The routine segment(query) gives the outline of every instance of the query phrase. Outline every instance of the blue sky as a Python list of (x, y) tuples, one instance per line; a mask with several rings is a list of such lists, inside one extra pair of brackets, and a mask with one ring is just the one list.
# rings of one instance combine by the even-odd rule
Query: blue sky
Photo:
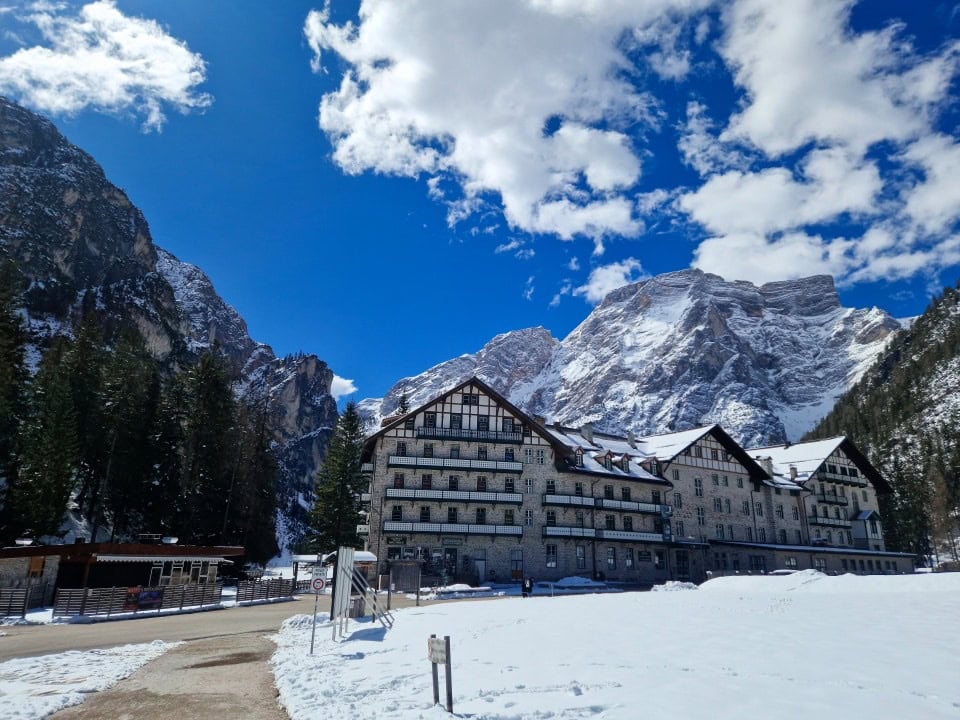
[(960, 19), (953, 3), (816, 0), (593, 2), (566, 0), (405, 3), (197, 2), (193, 0), (39, 3), (0, 1), (0, 92), (52, 117), (68, 138), (92, 154), (146, 215), (157, 244), (208, 272), (221, 295), (245, 316), (252, 336), (282, 353), (313, 351), (357, 386), (356, 399), (383, 394), (395, 380), (482, 345), (499, 332), (542, 324), (562, 339), (606, 292), (632, 279), (692, 266), (757, 283), (827, 272), (835, 276), (845, 305), (882, 307), (898, 316), (918, 314), (936, 289), (960, 276), (960, 150), (956, 82), (960, 53)]

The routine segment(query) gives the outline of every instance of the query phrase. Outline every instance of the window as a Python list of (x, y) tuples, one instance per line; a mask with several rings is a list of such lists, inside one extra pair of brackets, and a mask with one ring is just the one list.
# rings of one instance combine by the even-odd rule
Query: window
[(478, 476), (476, 482), (476, 486), (477, 492), (487, 492), (487, 478), (484, 476)]
[(608, 570), (616, 570), (616, 549), (613, 547), (608, 547), (607, 550), (606, 565)]
[(515, 452), (513, 448), (506, 448), (504, 451), (504, 460), (508, 462), (515, 462)]
[(533, 493), (533, 483), (532, 478), (525, 478), (525, 493)]
[(815, 569), (821, 572), (826, 572), (826, 560), (823, 558), (815, 558), (814, 563)]
[(864, 502), (867, 502), (868, 500), (868, 494), (866, 490), (862, 490), (862, 498)]
[(626, 487), (621, 489), (621, 500), (626, 501), (631, 501), (631, 489)]
[(717, 497), (714, 500), (714, 512), (722, 512), (723, 506), (721, 498)]
[(546, 544), (546, 568), (557, 568), (557, 545), (553, 544)]
[(420, 515), (419, 513), (420, 522), (430, 522), (431, 510), (429, 506), (421, 506), (420, 509)]
[(404, 422), (404, 426), (405, 430), (414, 430), (415, 424), (415, 419), (412, 417), (408, 417)]
[(763, 508), (761, 503), (756, 501), (755, 506), (755, 512), (758, 517), (762, 517), (763, 515)]
[(423, 474), (421, 478), (421, 488), (427, 490), (432, 489), (432, 474)]
[(454, 491), (459, 490), (459, 476), (452, 475), (448, 479), (448, 489)]
[(674, 493), (673, 499), (674, 501), (674, 507), (679, 509), (682, 508), (682, 497), (681, 493)]
[(858, 478), (859, 474), (857, 469), (855, 468), (849, 468), (849, 476), (852, 478)]
[(633, 517), (623, 517), (623, 531), (633, 531)]
[(447, 523), (454, 524), (458, 523), (458, 508), (454, 507), (449, 507), (447, 511)]
[(680, 520), (674, 523), (675, 534), (680, 537), (685, 537), (684, 525), (684, 521)]
[(778, 542), (781, 544), (787, 544), (787, 534), (785, 529), (778, 529)]
[(725, 513), (730, 514), (732, 511), (732, 507), (731, 500), (728, 498), (724, 500)]
[(727, 527), (728, 533), (728, 537), (730, 540), (734, 540), (734, 534), (733, 525), (728, 525)]
[(849, 545), (853, 545), (852, 531), (847, 531), (846, 536), (847, 534), (847, 544)]
[(612, 459), (609, 454), (603, 457), (603, 463), (604, 466), (608, 471), (612, 469)]
[(397, 443), (397, 455), (403, 457), (407, 456), (407, 443), (402, 441)]
[(545, 460), (545, 453), (543, 449), (536, 449), (535, 454), (535, 460), (536, 464), (544, 465)]
[(450, 425), (451, 429), (462, 429), (462, 414), (455, 413), (450, 415)]
[(604, 499), (614, 499), (614, 489), (613, 485), (604, 485)]
[(827, 529), (826, 533), (826, 537), (828, 545), (833, 543), (833, 539), (832, 530)]
[(678, 469), (674, 469), (672, 472), (672, 476), (674, 481), (679, 481), (680, 477), (680, 474)]
[(584, 490), (584, 483), (579, 481), (575, 482), (574, 491), (575, 496), (583, 496)]
[(659, 517), (655, 517), (653, 521), (654, 531), (656, 533), (663, 533), (663, 519)]
[(460, 459), (460, 449), (459, 445), (453, 445), (450, 449), (450, 458), (455, 459)]
[(737, 487), (739, 488), (743, 488), (743, 479), (742, 477), (738, 477), (737, 480)]
[(765, 528), (761, 527), (757, 531), (757, 538), (759, 542), (766, 542)]
[(402, 506), (392, 506), (391, 511), (391, 520), (396, 521), (403, 521), (403, 515)]
[(634, 564), (633, 555), (633, 548), (628, 548), (624, 550), (624, 564), (625, 568), (632, 568)]
[(797, 529), (796, 531), (795, 529), (795, 543), (798, 545), (803, 544), (802, 541), (802, 534), (801, 530)]
[(729, 479), (727, 475), (723, 475), (725, 476), (722, 476), (722, 484), (725, 488), (729, 486)]
[(423, 449), (423, 457), (428, 458), (434, 458), (434, 447), (432, 443), (425, 443)]
[(424, 426), (427, 428), (436, 428), (436, 412), (429, 412), (424, 414)]
[(651, 502), (654, 504), (661, 504), (661, 494), (659, 490), (651, 490)]
[(487, 460), (488, 456), (488, 448), (484, 445), (479, 445), (477, 449), (477, 458), (480, 460)]
[(665, 552), (657, 549), (654, 553), (654, 565), (655, 569), (662, 570), (665, 566)]
[(489, 431), (489, 416), (485, 415), (477, 415), (477, 427), (478, 431)]
[(404, 488), (404, 474), (399, 472), (394, 474), (393, 487), (396, 488)]
[(785, 568), (792, 569), (797, 569), (798, 565), (797, 558), (795, 557), (786, 557), (785, 560)]
[(512, 478), (506, 478), (504, 481), (504, 493), (515, 493), (515, 480)]
[(529, 447), (525, 447), (523, 452), (524, 454), (524, 458), (523, 462), (529, 464), (533, 463), (533, 449)]
[(523, 560), (522, 549), (511, 550), (511, 575), (517, 578), (522, 577), (523, 569)]
[(792, 509), (792, 514), (793, 520), (798, 521), (799, 519), (799, 511), (798, 507), (794, 506)]
[(515, 524), (515, 518), (513, 509), (504, 509), (504, 515), (503, 524), (506, 525), (511, 525), (511, 526)]
[(702, 457), (702, 449), (698, 446), (694, 446), (693, 449), (693, 455), (698, 458)]
[(695, 492), (695, 496), (699, 497), (703, 497), (703, 483), (701, 478), (695, 478), (694, 480)]
[(585, 546), (581, 545), (577, 545), (575, 548), (576, 568), (579, 569), (585, 569), (586, 565)]
[(575, 453), (576, 459), (576, 465), (579, 467), (583, 467), (583, 453), (581, 449), (577, 449)]
[(748, 515), (749, 515), (750, 511), (749, 501), (744, 500), (742, 503), (742, 513)]
[(840, 466), (839, 468), (841, 477), (842, 476), (847, 476), (848, 474), (847, 468), (844, 466)]
[(837, 468), (835, 465), (831, 464), (827, 464), (827, 469), (829, 473), (836, 475), (837, 473)]
[(877, 522), (875, 518), (871, 518), (869, 522), (870, 528), (870, 534), (873, 536), (878, 536), (879, 530)]
[(751, 527), (747, 526), (745, 529), (745, 535), (748, 542), (752, 542), (753, 540), (753, 530)]
[(475, 513), (475, 524), (482, 525), (486, 524), (486, 508), (476, 508)]
[(717, 524), (715, 527), (715, 534), (717, 539), (724, 539), (725, 533), (723, 524)]
[(711, 459), (717, 461), (720, 459), (719, 455), (719, 451), (716, 449), (711, 449)]
[(782, 504), (777, 504), (775, 510), (776, 516), (781, 519), (785, 518), (784, 517), (784, 509)]
[(546, 481), (546, 494), (556, 494), (556, 481), (552, 479)]
[(533, 523), (533, 510), (526, 510), (524, 517), (524, 524), (527, 526), (531, 526)]
[(834, 515), (835, 519), (841, 519), (841, 515), (840, 510), (838, 507), (834, 507)]
[(479, 406), (479, 395), (472, 393), (464, 393), (462, 397), (462, 404), (466, 406), (468, 405)]
[(605, 521), (605, 528), (608, 530), (615, 530), (616, 528), (615, 520), (615, 516), (610, 514), (606, 514), (604, 519)]
[(705, 525), (705, 510), (701, 507), (697, 507), (697, 525), (701, 526)]
[[(546, 526), (556, 526), (556, 511), (550, 510), (546, 512)], [(528, 513), (531, 511), (527, 511)]]
[(585, 521), (585, 515), (583, 510), (575, 510), (575, 521), (576, 525), (580, 527), (584, 527)]
[(848, 562), (846, 558), (841, 558), (841, 566), (844, 571), (848, 570)]
[(719, 475), (717, 474), (712, 474), (711, 476), (712, 484), (715, 486), (719, 486)]
[(514, 433), (514, 420), (511, 418), (503, 418), (502, 423), (502, 431), (505, 433)]

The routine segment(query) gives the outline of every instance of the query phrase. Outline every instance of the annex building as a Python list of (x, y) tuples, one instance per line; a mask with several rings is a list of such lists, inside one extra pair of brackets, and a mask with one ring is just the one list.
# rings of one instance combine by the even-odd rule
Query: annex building
[(647, 437), (621, 437), (594, 431), (590, 425), (574, 428), (548, 424), (521, 411), (475, 376), (406, 414), (389, 417), (365, 443), (363, 468), (370, 476), (368, 547), (382, 562), (419, 560), (426, 574), (477, 583), (533, 578), (545, 581), (575, 575), (649, 585), (672, 579), (702, 581), (708, 574), (814, 568), (829, 572), (912, 572), (912, 556), (886, 551), (876, 494), (891, 491), (887, 482), (847, 438), (746, 450), (717, 425)]

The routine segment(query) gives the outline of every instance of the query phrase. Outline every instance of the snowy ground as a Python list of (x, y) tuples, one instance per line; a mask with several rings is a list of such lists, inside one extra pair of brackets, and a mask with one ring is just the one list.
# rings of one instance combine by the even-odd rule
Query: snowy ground
[(0, 716), (6, 720), (39, 720), (58, 710), (81, 703), (89, 693), (105, 690), (134, 672), (147, 662), (154, 659), (178, 643), (155, 642), (144, 644), (135, 644), (100, 650), (76, 651), (36, 657), (16, 659), (0, 663)]
[(333, 644), (329, 625), (318, 627), (316, 655), (309, 656), (310, 618), (302, 615), (288, 621), (280, 633), (273, 663), (281, 700), (294, 720), (313, 718), (447, 718), (444, 709), (432, 706), (430, 666), (426, 658), (426, 640), (431, 633), (452, 636), (454, 713), (476, 720), (671, 717), (719, 720), (753, 718), (960, 718), (960, 672), (956, 669), (960, 636), (960, 574), (860, 577), (849, 575), (834, 578), (808, 570), (790, 576), (717, 578), (694, 590), (675, 586), (676, 592), (634, 593), (448, 603), (395, 611), (395, 628), (385, 632), (377, 624), (351, 622), (351, 637)]

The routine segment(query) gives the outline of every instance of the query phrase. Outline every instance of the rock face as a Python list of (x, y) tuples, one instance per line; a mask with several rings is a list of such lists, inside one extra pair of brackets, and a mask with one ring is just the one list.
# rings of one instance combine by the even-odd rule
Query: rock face
[(154, 357), (170, 369), (189, 364), (216, 342), (232, 361), (238, 393), (256, 392), (268, 402), (281, 470), (278, 504), (284, 514), (282, 528), (296, 520), (311, 491), (313, 477), (337, 418), (336, 402), (330, 394), (333, 372), (312, 354), (277, 359), (271, 348), (250, 338), (243, 318), (217, 294), (210, 280), (202, 271), (154, 245), (146, 220), (124, 193), (107, 180), (101, 168), (90, 156), (67, 141), (50, 122), (0, 97), (0, 254), (12, 257), (26, 282), (25, 305), (36, 359), (51, 337), (68, 332), (87, 311), (95, 310), (109, 338), (111, 330), (130, 325), (137, 327)]
[[(832, 407), (836, 399), (861, 376), (900, 324), (880, 309), (861, 310), (841, 308), (832, 278), (823, 276), (756, 286), (746, 282), (733, 282), (696, 270), (683, 270), (629, 285), (610, 293), (562, 342), (540, 328), (500, 334), (475, 355), (465, 355), (397, 383), (378, 406), (382, 414), (391, 414), (404, 391), (412, 407), (474, 373), (489, 382), (525, 411), (571, 426), (592, 421), (600, 430), (646, 434), (718, 422), (749, 447), (798, 438)], [(379, 421), (377, 401), (368, 399), (362, 405), (371, 426)]]

